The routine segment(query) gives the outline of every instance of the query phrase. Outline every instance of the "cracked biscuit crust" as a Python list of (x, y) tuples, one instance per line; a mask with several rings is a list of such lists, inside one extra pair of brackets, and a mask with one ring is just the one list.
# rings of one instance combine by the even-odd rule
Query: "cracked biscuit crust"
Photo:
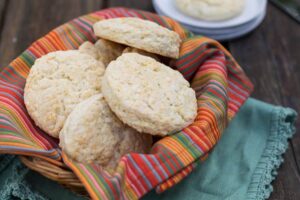
[(123, 54), (126, 53), (136, 53), (146, 56), (151, 57), (158, 61), (160, 60), (159, 56), (156, 54), (150, 53), (143, 50), (138, 49), (136, 48), (128, 47), (124, 49)]
[(125, 47), (125, 46), (107, 40), (101, 39), (100, 39), (94, 44), (90, 43), (92, 42), (87, 41), (80, 45), (82, 46), (79, 47), (79, 51), (83, 53), (85, 53), (92, 56), (96, 59), (100, 61), (106, 66), (113, 60), (114, 60), (119, 56), (121, 55)]
[(123, 44), (157, 54), (168, 57), (175, 58), (179, 58), (179, 51), (181, 40), (177, 33), (161, 26), (155, 23), (150, 21), (137, 18), (129, 17), (125, 17), (123, 18), (116, 18), (112, 19), (102, 20), (94, 24), (93, 28), (96, 36), (119, 43)]
[(102, 80), (102, 92), (110, 107), (122, 121), (140, 132), (163, 136), (180, 130), (193, 122), (197, 113), (197, 103), (195, 93), (189, 84), (179, 72), (158, 62), (152, 58), (135, 53), (125, 53), (115, 61), (111, 62), (107, 68), (104, 76)]
[(30, 71), (29, 75), (27, 78), (24, 93), (24, 100), (28, 113), (34, 121), (36, 125), (53, 137), (58, 137), (60, 131), (64, 124), (66, 118), (78, 103), (100, 92), (101, 90), (101, 79), (105, 69), (102, 63), (98, 61), (91, 56), (81, 53), (76, 50), (70, 50), (68, 51), (58, 51), (47, 54), (36, 60)]
[(131, 152), (142, 153), (148, 153), (152, 144), (152, 136), (147, 134), (139, 133), (121, 122), (110, 109), (105, 100), (102, 94), (98, 94), (78, 104), (68, 117), (60, 134), (60, 147), (73, 159), (79, 162), (86, 163), (96, 163), (101, 165), (105, 169), (110, 172), (114, 171), (120, 158), (124, 155)]

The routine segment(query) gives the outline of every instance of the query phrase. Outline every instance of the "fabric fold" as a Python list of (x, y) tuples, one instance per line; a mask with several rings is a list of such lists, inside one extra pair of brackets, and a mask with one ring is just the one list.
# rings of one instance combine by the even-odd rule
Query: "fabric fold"
[[(205, 161), (198, 161), (194, 167), (193, 172), (185, 179), (179, 182), (172, 188), (166, 187), (170, 184), (164, 184), (158, 188), (159, 194), (154, 190), (143, 198), (143, 200), (150, 200), (155, 199), (159, 200), (170, 199), (179, 200), (183, 199), (188, 200), (208, 199), (213, 200), (260, 200), (267, 199), (270, 195), (272, 188), (271, 182), (275, 179), (279, 165), (283, 162), (282, 155), (288, 146), (288, 140), (295, 132), (295, 122), (297, 114), (292, 109), (275, 106), (258, 101), (250, 98), (241, 109), (225, 131), (223, 136), (220, 141), (212, 151)], [(86, 199), (72, 193), (56, 183), (36, 173), (25, 168), (15, 156), (7, 155), (1, 155), (0, 160), (1, 166), (6, 166), (1, 168), (0, 173), (0, 193), (4, 199), (12, 199), (13, 196), (22, 199), (26, 193), (26, 199), (63, 199), (67, 200), (80, 199)], [(12, 174), (19, 172), (17, 177)]]
[(168, 199), (179, 200), (183, 199), (188, 200), (204, 199), (217, 200), (263, 200), (269, 198), (272, 191), (272, 182), (276, 177), (278, 168), (283, 161), (282, 155), (288, 147), (288, 139), (292, 137), (295, 132), (295, 123), (297, 114), (293, 109), (275, 106), (250, 98), (245, 104), (226, 130), (219, 142), (204, 162), (199, 162), (191, 174), (172, 188), (160, 194), (153, 191), (144, 197), (143, 200), (149, 200), (153, 199), (162, 200)]
[(271, 183), (277, 176), (277, 170), (284, 161), (282, 157), (283, 153), (287, 150), (288, 146), (288, 140), (292, 137), (295, 132), (295, 128), (294, 124), (296, 120), (297, 114), (294, 110), (288, 108), (284, 109), (280, 107), (275, 107), (272, 114), (271, 121), (270, 134), (267, 140), (265, 149), (253, 174), (253, 176), (247, 192), (247, 198), (253, 200), (261, 200), (269, 198), (270, 195), (273, 190)]

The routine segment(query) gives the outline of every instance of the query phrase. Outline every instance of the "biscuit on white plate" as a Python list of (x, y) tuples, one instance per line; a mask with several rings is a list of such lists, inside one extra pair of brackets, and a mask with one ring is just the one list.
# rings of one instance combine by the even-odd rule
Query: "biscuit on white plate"
[(158, 55), (157, 54), (149, 53), (151, 52), (146, 52), (146, 51), (131, 47), (128, 47), (124, 49), (123, 54), (126, 53), (137, 53), (142, 55), (151, 57), (158, 61), (160, 60)]
[(190, 86), (189, 82), (185, 80), (182, 74), (159, 62), (152, 58), (135, 53), (125, 53), (109, 64), (102, 79), (102, 92), (109, 105), (112, 110), (122, 121), (140, 132), (163, 136), (176, 132), (189, 125), (194, 121), (197, 113), (197, 102), (195, 92)]
[(68, 117), (60, 134), (60, 146), (69, 157), (78, 162), (85, 163), (93, 163), (100, 164), (105, 169), (110, 172), (114, 171), (120, 158), (124, 155), (131, 152), (142, 153), (149, 153), (152, 143), (152, 136), (147, 134), (140, 133), (121, 122), (110, 109), (101, 93), (97, 95), (93, 96), (77, 105)]
[(124, 45), (118, 44), (114, 42), (102, 39), (100, 39), (94, 44), (90, 43), (92, 42), (87, 41), (80, 45), (82, 46), (79, 47), (79, 51), (85, 53), (86, 53), (92, 56), (96, 59), (102, 62), (106, 66), (113, 60), (114, 60), (119, 56), (121, 55), (125, 47)]
[(36, 125), (53, 137), (58, 137), (60, 131), (64, 124), (66, 118), (78, 103), (100, 92), (101, 92), (101, 79), (105, 69), (104, 65), (91, 56), (81, 53), (76, 50), (70, 50), (68, 51), (58, 51), (47, 54), (36, 60), (30, 71), (26, 81), (24, 92), (24, 100), (28, 113), (34, 121)]
[(199, 19), (206, 20), (216, 21), (229, 19), (234, 17), (238, 15), (243, 11), (245, 4), (245, 0), (176, 0), (175, 4), (179, 10), (185, 14)]
[(129, 17), (125, 17), (121, 18), (117, 18), (102, 20), (98, 22), (93, 25), (94, 31), (96, 36), (119, 43), (123, 44), (140, 49), (153, 53), (168, 57), (175, 58), (179, 58), (179, 51), (181, 40), (177, 33), (150, 21), (137, 18)]

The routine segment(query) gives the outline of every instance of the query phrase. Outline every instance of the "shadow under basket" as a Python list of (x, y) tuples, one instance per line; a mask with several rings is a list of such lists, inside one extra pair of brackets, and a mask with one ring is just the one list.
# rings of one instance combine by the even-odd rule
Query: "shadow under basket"
[(83, 185), (76, 175), (66, 166), (65, 165), (61, 166), (59, 166), (36, 157), (20, 156), (19, 156), (22, 163), (28, 167), (30, 169), (37, 172), (46, 177), (60, 184), (69, 189), (77, 194), (85, 196), (89, 196)]

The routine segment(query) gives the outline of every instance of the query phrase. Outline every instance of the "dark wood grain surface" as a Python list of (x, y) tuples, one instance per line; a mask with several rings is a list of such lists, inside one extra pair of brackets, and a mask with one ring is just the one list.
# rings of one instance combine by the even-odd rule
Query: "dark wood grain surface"
[[(269, 5), (266, 19), (258, 29), (244, 37), (236, 40), (225, 43), (233, 55), (245, 70), (255, 85), (255, 90), (252, 96), (261, 100), (274, 104), (288, 106), (300, 112), (300, 25), (298, 24), (272, 5)], [(154, 11), (150, 0), (40, 0), (0, 0), (0, 64), (1, 68), (7, 65), (11, 60), (17, 56), (28, 47), (31, 43), (57, 26), (81, 15), (108, 7), (122, 6)], [(285, 161), (279, 170), (279, 174), (277, 178), (273, 183), (274, 189), (270, 200), (300, 200), (300, 136), (299, 131), (290, 142), (290, 146), (284, 157)], [(296, 128), (300, 129), (300, 124), (298, 120)]]
[[(269, 5), (267, 16), (260, 27), (248, 36), (229, 43), (229, 49), (237, 60), (245, 70), (255, 85), (255, 89), (252, 96), (261, 100), (278, 105), (282, 105), (293, 108), (299, 112), (300, 110), (300, 70), (299, 66), (300, 62), (300, 24), (292, 20), (278, 9)], [(300, 199), (300, 192), (299, 188), (300, 180), (299, 172), (300, 152), (300, 137), (299, 130), (290, 143), (290, 146), (284, 157), (285, 161), (279, 170), (279, 174), (276, 180), (273, 184), (274, 188), (271, 198), (273, 200), (296, 200)], [(297, 126), (298, 131), (300, 126), (298, 119)]]

